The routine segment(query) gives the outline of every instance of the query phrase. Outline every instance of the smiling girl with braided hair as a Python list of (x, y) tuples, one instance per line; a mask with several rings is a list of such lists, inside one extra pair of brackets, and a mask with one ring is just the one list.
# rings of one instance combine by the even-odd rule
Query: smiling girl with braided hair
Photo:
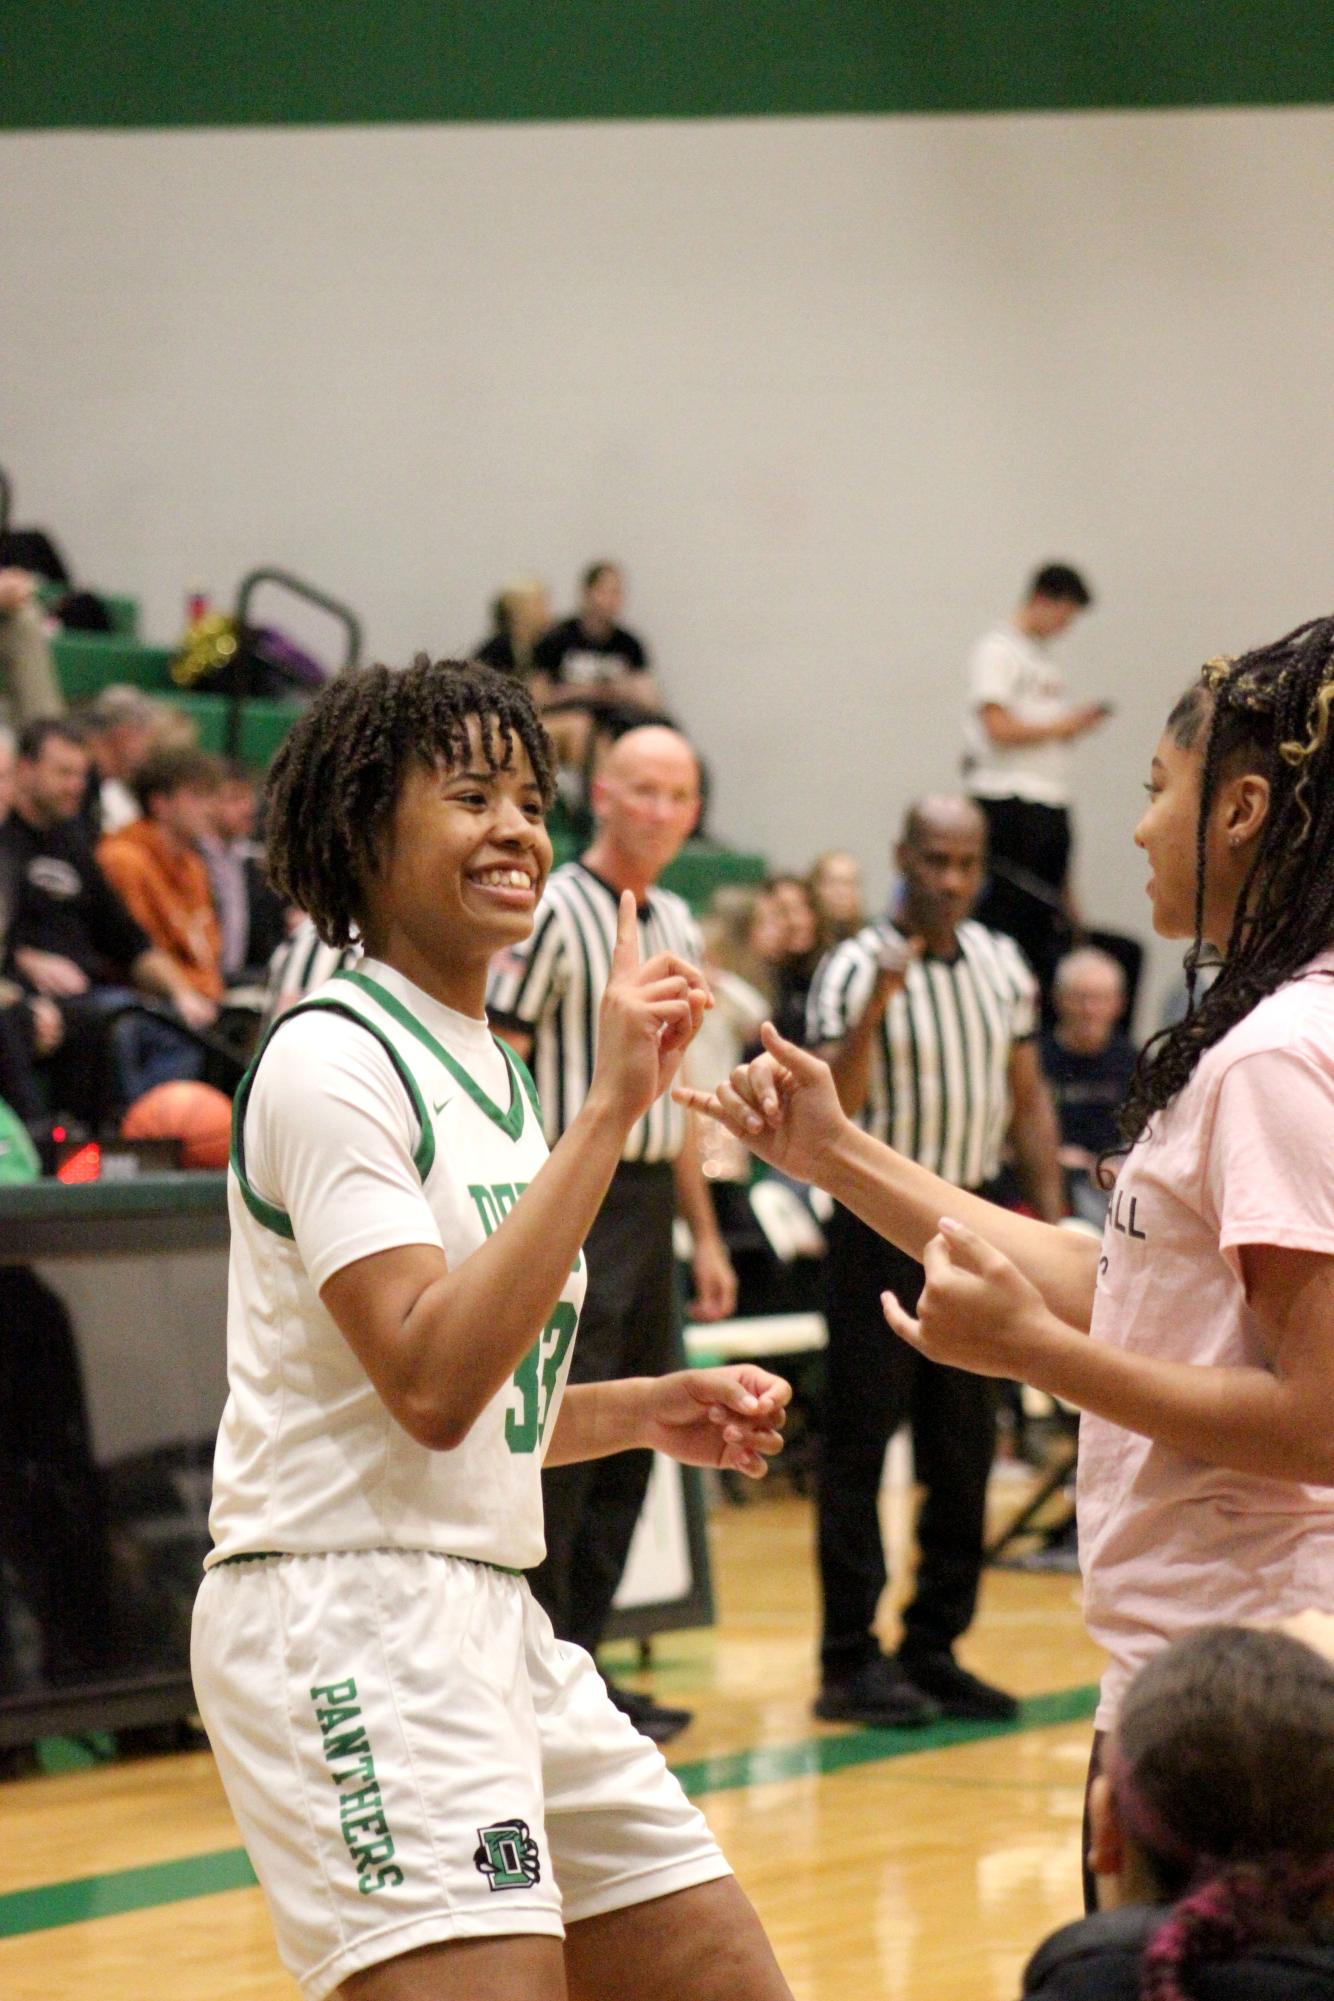
[(1207, 946), (1223, 960), (1212, 990), (1141, 1056), (1124, 1115), (1125, 1147), (1100, 1245), (960, 1192), (850, 1126), (825, 1066), (765, 1030), (769, 1050), (714, 1094), (676, 1094), (734, 1129), (765, 1160), (820, 1185), (927, 1269), (918, 1318), (884, 1298), (893, 1332), (935, 1361), (1028, 1382), (1080, 1407), (1079, 1524), (1088, 1627), (1110, 1655), (1096, 1727), (1110, 1729), (1130, 1678), (1165, 1643), (1206, 1623), (1279, 1620), (1309, 1605), (1334, 1607), (1334, 959), (1334, 618), (1323, 618), (1236, 659), (1211, 661), (1173, 708), (1152, 762), (1148, 805), (1133, 836), (1149, 860), (1154, 929), (1190, 941), (1192, 971)]
[(489, 959), (526, 938), (553, 856), (544, 818), (555, 791), (548, 741), (527, 693), (489, 669), (420, 659), (400, 674), (380, 666), (331, 682), (299, 719), (277, 758), (270, 788), (269, 868), (282, 893), (311, 913), (326, 946), (361, 937), (364, 956), (278, 1020), (238, 1090), (233, 1133), (227, 1399), (215, 1461), (209, 1558), (194, 1612), (192, 1662), (199, 1707), (288, 1965), (311, 2001), (580, 2001), (647, 1992), (669, 2001), (792, 2001), (756, 1916), (658, 1750), (615, 1708), (588, 1654), (556, 1640), (522, 1573), (543, 1559), (541, 1468), (640, 1447), (757, 1477), (778, 1447), (789, 1386), (753, 1364), (565, 1387), (587, 1275), (582, 1247), (633, 1125), (672, 1079), (710, 999), (698, 970), (669, 952), (641, 962), (633, 897), (623, 898), (586, 1103), (549, 1156), (528, 1073), (490, 1034), (483, 1007)]

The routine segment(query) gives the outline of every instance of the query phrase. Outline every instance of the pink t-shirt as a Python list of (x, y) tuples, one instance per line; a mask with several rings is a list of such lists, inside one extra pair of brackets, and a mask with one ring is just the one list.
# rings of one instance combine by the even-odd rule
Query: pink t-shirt
[[(1264, 1244), (1334, 1254), (1334, 976), (1297, 978), (1266, 998), (1204, 1055), (1180, 1096), (1151, 1120), (1151, 1137), (1136, 1144), (1119, 1173), (1104, 1232), (1090, 1336), (1132, 1351), (1194, 1365), (1270, 1368), (1271, 1361), (1242, 1289), (1238, 1246)], [(1334, 1610), (1334, 1490), (1232, 1471), (1184, 1455), (1088, 1413), (1081, 1421), (1078, 1478), (1079, 1533), (1087, 1627), (1112, 1658), (1103, 1680), (1097, 1727), (1109, 1728), (1131, 1676), (1161, 1645), (1204, 1623), (1269, 1620), (1313, 1605)], [(1311, 962), (1334, 975), (1334, 951)]]

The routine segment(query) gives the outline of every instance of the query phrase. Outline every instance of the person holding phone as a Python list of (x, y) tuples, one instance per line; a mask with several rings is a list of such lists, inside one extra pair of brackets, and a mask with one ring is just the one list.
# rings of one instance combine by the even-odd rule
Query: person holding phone
[(1015, 938), (1037, 975), (1047, 1015), (1056, 964), (1080, 926), (1069, 877), (1073, 843), (1070, 809), (1072, 744), (1100, 726), (1112, 712), (1106, 701), (1072, 703), (1063, 671), (1049, 649), (1095, 601), (1081, 573), (1061, 562), (1039, 567), (1013, 616), (983, 636), (969, 654), (963, 773), (968, 788), (988, 822), (989, 879), (977, 913), (980, 921)]

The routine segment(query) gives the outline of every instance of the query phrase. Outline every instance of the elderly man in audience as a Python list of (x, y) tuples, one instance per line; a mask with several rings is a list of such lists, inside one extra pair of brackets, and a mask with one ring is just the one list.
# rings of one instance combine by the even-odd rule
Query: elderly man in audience
[(139, 816), (140, 808), (132, 786), (134, 775), (153, 745), (170, 711), (135, 685), (118, 683), (106, 686), (78, 717), (92, 765), (81, 811), (89, 839), (94, 842), (102, 835), (119, 831)]
[(1056, 968), (1053, 996), (1057, 1021), (1040, 1038), (1040, 1062), (1056, 1107), (1061, 1133), (1060, 1156), (1072, 1212), (1101, 1229), (1107, 1198), (1097, 1179), (1098, 1158), (1118, 1144), (1117, 1112), (1126, 1097), (1135, 1062), (1135, 1047), (1119, 1026), (1126, 998), (1125, 974), (1117, 959), (1095, 947), (1082, 947), (1064, 957)]

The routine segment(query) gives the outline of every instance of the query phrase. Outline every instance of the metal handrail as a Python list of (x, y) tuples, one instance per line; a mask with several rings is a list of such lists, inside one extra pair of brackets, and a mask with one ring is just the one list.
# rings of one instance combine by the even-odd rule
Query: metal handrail
[[(359, 663), (362, 643), (362, 629), (359, 619), (349, 607), (289, 572), (278, 568), (266, 567), (248, 572), (238, 587), (234, 616), (242, 630), (248, 625), (250, 605), (258, 589), (267, 584), (277, 585), (329, 614), (343, 627), (345, 636), (345, 656), (338, 672), (347, 672)], [(246, 698), (239, 680), (230, 695), (226, 727), (227, 756), (235, 759), (239, 752)]]

